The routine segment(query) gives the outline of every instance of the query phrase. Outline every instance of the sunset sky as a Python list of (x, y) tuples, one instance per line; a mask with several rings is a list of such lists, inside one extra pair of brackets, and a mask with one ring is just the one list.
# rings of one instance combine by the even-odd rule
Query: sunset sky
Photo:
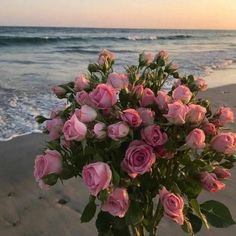
[(1, 0), (0, 11), (0, 25), (35, 26), (61, 26), (84, 27), (96, 27), (141, 28), (189, 28), (194, 29), (198, 28), (203, 29), (236, 29), (236, 0)]

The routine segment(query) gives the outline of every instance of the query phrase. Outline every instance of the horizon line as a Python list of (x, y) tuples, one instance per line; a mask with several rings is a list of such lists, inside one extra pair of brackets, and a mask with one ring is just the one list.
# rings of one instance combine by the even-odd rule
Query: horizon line
[(152, 28), (134, 27), (108, 27), (84, 26), (58, 26), (48, 25), (50, 26), (42, 25), (43, 26), (37, 25), (0, 25), (0, 27), (15, 27), (36, 28), (72, 28), (91, 29), (121, 29), (134, 30), (138, 29), (143, 30), (204, 30), (210, 30), (215, 31), (213, 30), (224, 31), (236, 31), (236, 27), (235, 29), (227, 28), (167, 28), (163, 27), (157, 28)]

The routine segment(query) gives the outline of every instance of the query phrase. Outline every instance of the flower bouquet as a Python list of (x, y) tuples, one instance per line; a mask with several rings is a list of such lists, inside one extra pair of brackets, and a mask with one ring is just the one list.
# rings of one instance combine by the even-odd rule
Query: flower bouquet
[[(209, 101), (198, 98), (198, 92), (208, 89), (205, 81), (201, 78), (195, 79), (192, 75), (186, 76), (180, 76), (176, 65), (169, 61), (167, 52), (163, 51), (154, 56), (150, 53), (142, 53), (139, 57), (138, 65), (127, 66), (124, 73), (117, 73), (112, 70), (115, 59), (114, 54), (107, 50), (103, 50), (99, 55), (97, 63), (89, 64), (87, 74), (81, 74), (74, 81), (54, 87), (53, 90), (57, 97), (68, 101), (65, 109), (52, 112), (50, 119), (39, 115), (36, 120), (40, 123), (46, 122), (45, 130), (51, 138), (43, 154), (37, 156), (35, 161), (34, 174), (36, 180), (41, 188), (47, 189), (59, 180), (63, 181), (73, 177), (81, 177), (90, 194), (89, 198), (81, 217), (81, 222), (88, 222), (96, 215), (96, 224), (98, 235), (132, 235), (141, 236), (148, 235), (153, 236), (157, 234), (159, 223), (163, 217), (167, 217), (181, 226), (189, 235), (193, 235), (201, 230), (202, 224), (209, 229), (209, 225), (220, 228), (235, 224), (229, 211), (221, 202), (211, 200), (199, 203), (198, 196), (204, 190), (211, 192), (217, 192), (225, 188), (224, 180), (230, 177), (229, 169), (233, 167), (236, 160), (236, 134), (228, 131), (222, 127), (234, 121), (233, 111), (227, 107), (221, 107), (213, 113)], [(165, 90), (167, 81), (172, 81), (172, 87)]]

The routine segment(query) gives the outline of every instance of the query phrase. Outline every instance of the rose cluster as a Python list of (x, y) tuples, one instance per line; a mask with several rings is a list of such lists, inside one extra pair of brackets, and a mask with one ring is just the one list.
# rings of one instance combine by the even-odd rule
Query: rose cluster
[[(54, 87), (53, 91), (59, 99), (67, 99), (67, 106), (61, 110), (53, 111), (49, 118), (37, 117), (38, 122), (46, 122), (45, 132), (49, 134), (50, 138), (46, 152), (36, 157), (34, 171), (34, 175), (41, 188), (46, 189), (55, 184), (58, 179), (65, 179), (80, 176), (91, 195), (89, 202), (84, 211), (81, 220), (88, 222), (95, 213), (92, 209), (96, 209), (97, 201), (101, 203), (97, 221), (110, 217), (105, 231), (97, 225), (99, 233), (106, 231), (112, 233), (116, 229), (118, 222), (125, 227), (131, 225), (135, 231), (155, 233), (156, 227), (162, 217), (166, 216), (182, 226), (185, 231), (194, 232), (194, 220), (203, 221), (209, 214), (204, 215), (206, 204), (196, 205), (196, 200), (202, 189), (215, 193), (225, 188), (224, 180), (230, 177), (230, 171), (236, 159), (236, 133), (224, 131), (224, 126), (234, 122), (234, 115), (231, 108), (223, 106), (213, 112), (208, 101), (199, 98), (198, 93), (207, 89), (207, 84), (203, 78), (195, 78), (191, 75), (181, 77), (178, 72), (178, 67), (169, 61), (167, 52), (161, 51), (154, 56), (150, 53), (142, 53), (139, 58), (139, 64), (126, 67), (126, 72), (120, 73), (114, 72), (113, 67), (115, 60), (115, 55), (107, 50), (103, 50), (99, 55), (97, 62), (88, 66), (88, 74), (81, 74), (72, 82)], [(165, 90), (165, 84), (170, 79), (173, 85), (171, 89)], [(155, 200), (159, 202), (155, 211)]]

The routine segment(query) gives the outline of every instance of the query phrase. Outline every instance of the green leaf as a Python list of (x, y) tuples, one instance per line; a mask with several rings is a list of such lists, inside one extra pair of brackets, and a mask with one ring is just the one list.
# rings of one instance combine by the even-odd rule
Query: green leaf
[(81, 217), (81, 223), (88, 222), (93, 218), (96, 212), (96, 210), (95, 197), (91, 197), (89, 202), (84, 209), (84, 210)]
[(44, 183), (51, 186), (56, 184), (58, 177), (58, 175), (53, 173), (54, 174), (50, 174), (44, 177), (43, 178)]
[(205, 215), (208, 221), (213, 227), (220, 228), (225, 228), (235, 224), (235, 222), (232, 218), (231, 214), (228, 208), (223, 204), (217, 201), (213, 200), (209, 200), (200, 205), (202, 211)]
[(108, 233), (110, 230), (112, 225), (113, 219), (113, 218), (110, 214), (106, 212), (100, 211), (97, 217), (96, 224), (97, 229), (99, 233), (99, 234), (103, 235), (107, 235), (105, 234), (103, 233)]
[(188, 216), (190, 222), (192, 227), (193, 233), (196, 233), (200, 231), (202, 226), (202, 220), (200, 218), (193, 214), (189, 213)]
[(120, 177), (118, 173), (114, 168), (113, 166), (112, 168), (112, 174), (113, 184), (116, 186), (118, 186), (120, 182)]
[(199, 205), (197, 200), (195, 199), (191, 199), (190, 202), (191, 205), (194, 213), (200, 218), (208, 230), (209, 228), (208, 222), (205, 215), (203, 214), (202, 213), (200, 207), (200, 205)]
[(126, 215), (126, 217), (127, 221), (133, 225), (136, 225), (140, 223), (144, 218), (144, 216), (142, 206), (135, 201), (131, 201), (128, 211)]

